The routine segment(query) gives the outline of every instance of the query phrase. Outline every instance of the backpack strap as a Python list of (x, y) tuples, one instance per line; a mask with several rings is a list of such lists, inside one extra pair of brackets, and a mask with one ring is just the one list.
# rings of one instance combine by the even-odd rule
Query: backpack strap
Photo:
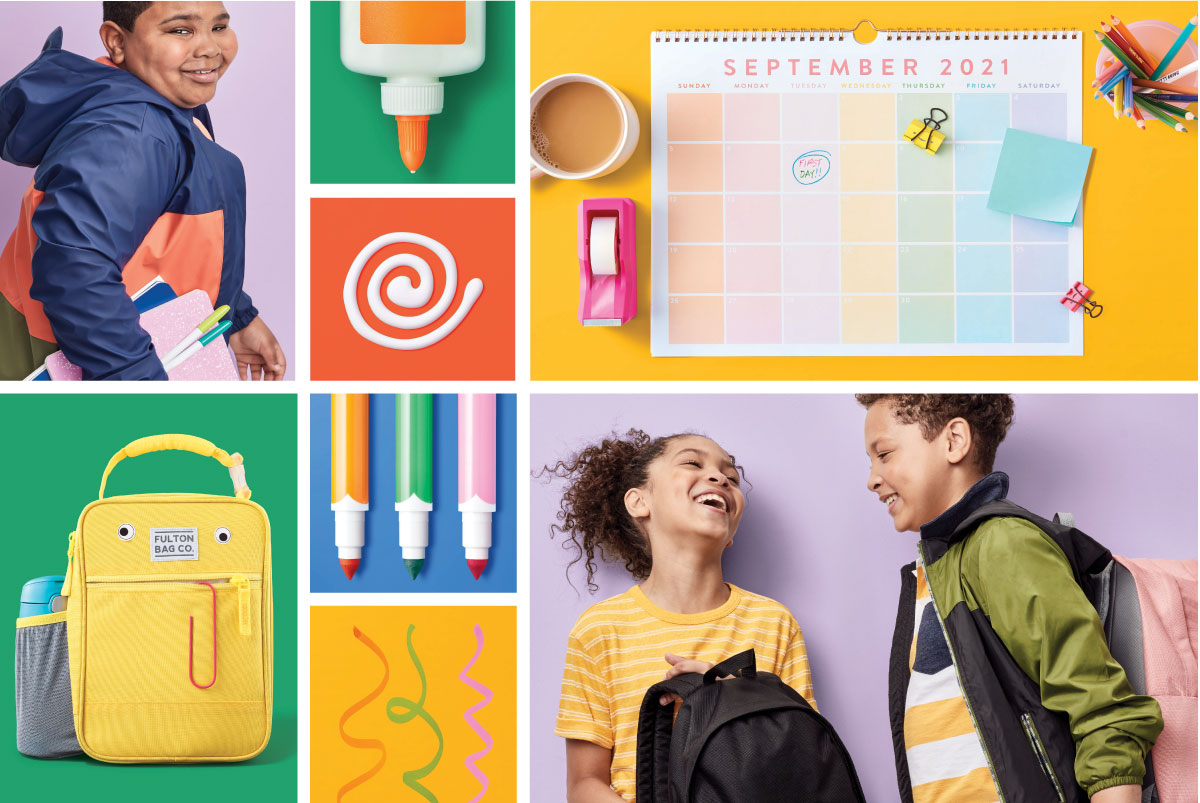
[(669, 781), (668, 770), (674, 715), (674, 705), (661, 705), (659, 701), (663, 695), (672, 694), (685, 699), (704, 684), (701, 674), (685, 673), (655, 684), (648, 689), (643, 698), (639, 715), (636, 768), (636, 803), (666, 803), (669, 799), (668, 785)]
[(732, 675), (739, 675), (751, 679), (756, 678), (756, 664), (754, 651), (750, 649), (734, 655), (715, 665), (703, 675), (703, 684), (708, 685), (714, 683), (717, 679)]

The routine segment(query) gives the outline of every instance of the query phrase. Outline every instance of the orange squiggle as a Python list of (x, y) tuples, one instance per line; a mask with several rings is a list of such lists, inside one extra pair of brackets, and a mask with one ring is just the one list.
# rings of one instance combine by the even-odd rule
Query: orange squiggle
[(375, 776), (383, 767), (386, 762), (386, 748), (382, 741), (375, 739), (361, 739), (352, 737), (346, 733), (345, 726), (349, 719), (368, 704), (383, 693), (390, 675), (389, 665), (383, 652), (374, 642), (356, 627), (353, 627), (353, 635), (368, 647), (383, 663), (384, 673), (379, 685), (366, 696), (348, 708), (342, 715), (339, 721), (339, 733), (342, 739), (348, 746), (363, 749), (379, 749), (380, 755), (378, 763), (366, 772), (354, 778), (340, 788), (337, 793), (337, 801), (340, 802), (345, 794)]

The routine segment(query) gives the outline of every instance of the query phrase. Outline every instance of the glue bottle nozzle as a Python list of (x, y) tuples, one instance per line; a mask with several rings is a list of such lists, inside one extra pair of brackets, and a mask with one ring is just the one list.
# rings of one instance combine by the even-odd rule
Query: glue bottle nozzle
[(429, 115), (419, 115), (415, 116), (396, 116), (399, 141), (399, 147), (404, 164), (408, 167), (411, 173), (415, 173), (423, 162), (425, 156)]

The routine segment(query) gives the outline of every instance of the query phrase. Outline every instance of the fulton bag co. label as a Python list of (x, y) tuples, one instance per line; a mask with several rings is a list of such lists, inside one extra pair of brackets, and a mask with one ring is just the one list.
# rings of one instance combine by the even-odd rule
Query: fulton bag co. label
[(193, 528), (150, 528), (151, 556), (152, 561), (198, 560), (198, 528)]

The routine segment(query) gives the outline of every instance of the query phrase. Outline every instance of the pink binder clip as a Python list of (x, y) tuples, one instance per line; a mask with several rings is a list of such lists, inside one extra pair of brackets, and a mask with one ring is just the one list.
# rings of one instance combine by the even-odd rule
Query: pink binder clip
[(1094, 318), (1102, 314), (1103, 306), (1090, 299), (1093, 291), (1081, 282), (1076, 281), (1060, 301), (1071, 312), (1079, 311), (1082, 307), (1084, 313)]
[(580, 203), (578, 213), (578, 233), (580, 269), (579, 322), (585, 326), (619, 326), (631, 320), (637, 313), (637, 271), (636, 212), (634, 202), (628, 198), (586, 199)]

